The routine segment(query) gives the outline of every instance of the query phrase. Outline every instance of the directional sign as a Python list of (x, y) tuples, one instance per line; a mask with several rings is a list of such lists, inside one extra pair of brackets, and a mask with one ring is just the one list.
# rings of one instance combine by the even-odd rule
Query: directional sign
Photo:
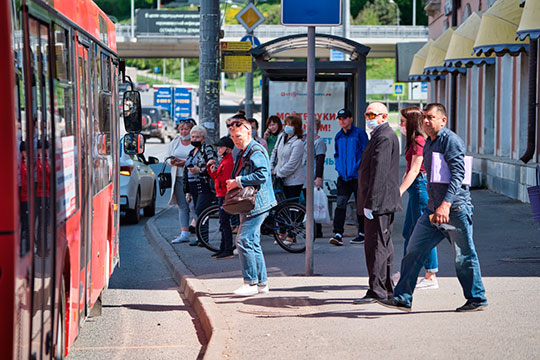
[(260, 40), (255, 36), (251, 34), (246, 34), (248, 35), (243, 36), (240, 41), (243, 42), (249, 41), (252, 45), (252, 47), (256, 47), (261, 45)]
[(249, 51), (250, 51), (253, 45), (249, 42), (221, 42), (221, 67), (222, 71), (227, 72), (252, 72), (252, 57)]
[(260, 24), (266, 19), (261, 12), (252, 4), (254, 3), (250, 3), (240, 11), (235, 17), (240, 24), (245, 28), (248, 33), (251, 32)]
[(337, 50), (331, 49), (330, 57), (330, 61), (345, 61), (345, 55), (344, 53)]
[(405, 85), (404, 83), (394, 83), (394, 95), (397, 96), (402, 96), (404, 95), (404, 91)]
[(423, 93), (427, 93), (428, 91), (428, 82), (422, 82), (421, 85), (421, 90)]
[(306, 26), (334, 26), (341, 25), (341, 0), (281, 0), (281, 21), (283, 25)]

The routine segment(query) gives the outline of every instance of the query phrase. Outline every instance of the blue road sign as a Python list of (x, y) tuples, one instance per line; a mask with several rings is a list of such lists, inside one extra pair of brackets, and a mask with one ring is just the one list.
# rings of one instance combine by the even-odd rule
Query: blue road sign
[(345, 61), (345, 57), (344, 53), (337, 50), (331, 49), (330, 57), (330, 61)]
[(421, 85), (421, 92), (423, 93), (427, 93), (428, 91), (428, 82), (422, 82)]
[(404, 94), (404, 84), (402, 83), (394, 83), (394, 95), (397, 96), (403, 96)]
[(341, 24), (341, 0), (281, 0), (281, 11), (282, 9), (281, 20), (283, 25), (288, 25), (321, 26), (335, 26)]
[(243, 36), (240, 41), (243, 42), (249, 41), (252, 45), (252, 47), (256, 47), (261, 45), (261, 44), (258, 38), (255, 36), (251, 34), (246, 34), (248, 35)]
[(174, 118), (177, 123), (182, 119), (188, 118), (192, 117), (192, 94), (190, 90), (191, 89), (178, 87), (174, 89), (174, 115), (172, 114)]
[(168, 110), (172, 117), (173, 112), (172, 111), (172, 91), (171, 87), (166, 86), (168, 87), (157, 87), (155, 88), (154, 97), (154, 105), (156, 106), (160, 106)]

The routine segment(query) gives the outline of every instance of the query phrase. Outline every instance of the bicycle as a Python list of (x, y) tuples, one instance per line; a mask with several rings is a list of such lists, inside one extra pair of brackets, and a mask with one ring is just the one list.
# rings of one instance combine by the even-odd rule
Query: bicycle
[[(285, 199), (282, 191), (278, 189), (274, 191), (279, 202), (275, 207), (270, 210), (269, 214), (261, 226), (261, 234), (268, 235), (272, 234), (278, 245), (288, 252), (295, 253), (301, 253), (305, 251), (306, 243), (305, 217), (306, 213), (305, 207), (294, 201), (297, 199)], [(219, 205), (212, 205), (203, 211), (198, 218), (196, 226), (196, 234), (199, 241), (209, 250), (215, 252), (219, 251), (221, 240), (221, 234), (219, 220)], [(286, 239), (287, 234), (292, 235), (294, 241), (289, 243)]]

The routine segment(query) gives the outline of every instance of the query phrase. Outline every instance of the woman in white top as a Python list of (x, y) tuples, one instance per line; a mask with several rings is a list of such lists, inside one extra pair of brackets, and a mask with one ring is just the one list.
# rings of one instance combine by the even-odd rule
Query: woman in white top
[[(285, 118), (284, 132), (279, 137), (273, 150), (271, 159), (272, 173), (277, 179), (281, 179), (283, 183), (283, 192), (286, 198), (298, 202), (306, 177), (306, 172), (303, 165), (304, 149), (302, 125), (302, 121), (300, 117), (296, 115), (292, 115)], [(294, 229), (289, 229), (281, 228), (280, 231), (281, 236), (285, 236), (285, 232), (287, 232), (286, 244), (291, 244), (295, 242), (295, 238)]]
[(190, 132), (196, 122), (192, 119), (182, 119), (178, 126), (179, 135), (170, 143), (168, 156), (175, 156), (167, 161), (171, 168), (172, 187), (171, 196), (169, 201), (169, 205), (177, 204), (179, 211), (179, 215), (181, 231), (180, 235), (171, 242), (174, 244), (189, 242), (189, 226), (190, 214), (189, 207), (183, 189), (184, 180), (183, 182), (184, 166), (189, 153), (194, 147), (191, 145)]

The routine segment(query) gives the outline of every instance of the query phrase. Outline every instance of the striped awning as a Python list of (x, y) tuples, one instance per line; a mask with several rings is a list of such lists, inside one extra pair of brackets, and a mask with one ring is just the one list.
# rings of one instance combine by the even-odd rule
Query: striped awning
[(478, 56), (473, 56), (473, 48), (481, 21), (482, 13), (474, 12), (455, 30), (451, 38), (446, 55), (444, 64), (448, 67), (460, 67), (464, 66), (469, 67), (474, 65), (489, 64), (494, 64), (495, 62), (494, 54), (487, 58), (485, 54)]
[(451, 72), (460, 72), (465, 73), (466, 69), (455, 67), (448, 67), (444, 64), (446, 55), (450, 42), (452, 36), (454, 32), (454, 28), (448, 28), (439, 38), (435, 40), (429, 50), (424, 67), (423, 73), (427, 75), (432, 75), (445, 74)]
[(520, 52), (528, 49), (528, 44), (516, 38), (516, 34), (522, 16), (523, 10), (520, 6), (520, 0), (498, 0), (483, 14), (478, 34), (473, 49), (475, 55), (479, 56), (483, 54), (489, 56), (494, 53), (498, 56), (508, 53), (514, 56)]
[(540, 35), (540, 0), (526, 0), (524, 7), (522, 16), (518, 27), (517, 34), (519, 40), (525, 40), (528, 35), (531, 40), (539, 39)]

